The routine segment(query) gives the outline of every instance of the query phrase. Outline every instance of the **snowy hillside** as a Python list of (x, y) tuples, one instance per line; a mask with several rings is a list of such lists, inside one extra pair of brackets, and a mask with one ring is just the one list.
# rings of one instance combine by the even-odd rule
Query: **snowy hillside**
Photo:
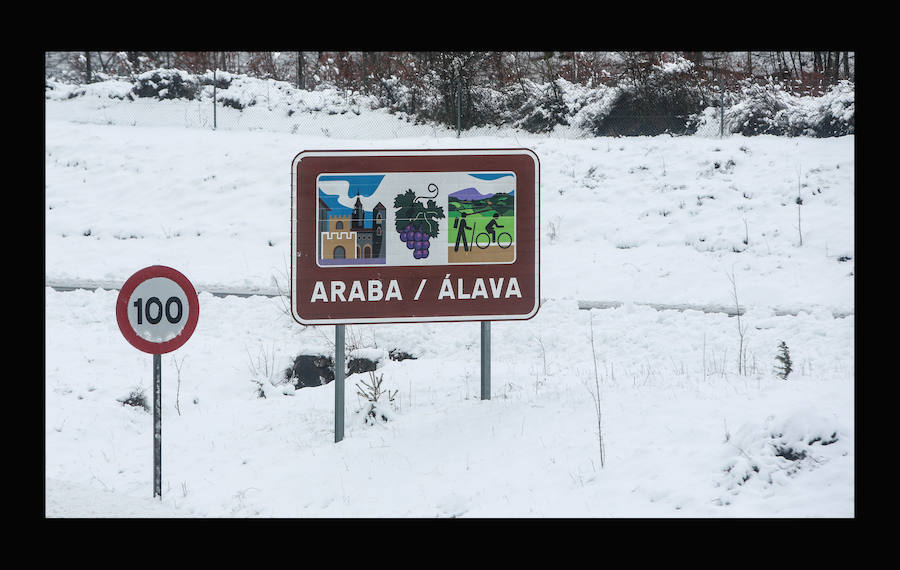
[[(198, 101), (131, 101), (103, 96), (52, 96), (46, 101), (45, 278), (46, 515), (52, 517), (849, 517), (854, 515), (854, 137), (661, 137), (565, 139), (498, 132), (495, 136), (467, 137), (407, 122), (362, 104), (343, 114), (309, 104), (301, 119), (278, 108), (218, 109), (221, 128), (213, 131)], [(344, 442), (333, 442), (334, 384), (296, 390), (282, 375), (299, 354), (333, 354), (334, 327), (302, 327), (291, 319), (286, 297), (290, 260), (290, 162), (301, 150), (528, 147), (540, 157), (541, 309), (532, 320), (492, 324), (492, 399), (479, 400), (479, 323), (407, 324), (347, 327), (347, 349), (382, 356), (377, 373), (396, 397), (380, 404), (390, 421), (367, 424), (357, 389), (369, 373), (347, 377), (347, 429)], [(200, 294), (200, 319), (194, 335), (181, 349), (163, 356), (163, 498), (153, 501), (152, 494), (152, 413), (121, 403), (133, 392), (152, 393), (151, 357), (127, 345), (115, 322), (116, 289), (137, 270), (155, 263), (174, 267), (189, 277)], [(773, 373), (780, 342), (788, 346), (795, 370), (783, 381)], [(739, 333), (734, 294), (742, 307), (747, 373), (738, 373)], [(416, 357), (398, 362), (387, 357), (395, 348)], [(218, 296), (224, 290), (277, 296)]]

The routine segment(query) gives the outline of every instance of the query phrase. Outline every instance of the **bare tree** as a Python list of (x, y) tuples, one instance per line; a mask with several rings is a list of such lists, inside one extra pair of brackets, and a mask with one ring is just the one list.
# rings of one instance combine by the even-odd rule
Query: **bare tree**
[(726, 275), (731, 283), (736, 315), (739, 340), (738, 363), (738, 375), (746, 375), (747, 371), (746, 351), (745, 342), (745, 334), (747, 329), (747, 325), (741, 323), (741, 316), (742, 312), (739, 303), (735, 277), (733, 267), (730, 275)]
[(590, 314), (590, 338), (593, 362), (594, 366), (595, 392), (591, 392), (594, 403), (597, 420), (598, 434), (598, 439), (600, 450), (600, 456), (601, 468), (605, 467), (605, 451), (603, 439), (602, 424), (602, 418), (600, 398), (599, 377), (597, 369), (596, 356), (594, 344), (593, 324), (592, 313)]

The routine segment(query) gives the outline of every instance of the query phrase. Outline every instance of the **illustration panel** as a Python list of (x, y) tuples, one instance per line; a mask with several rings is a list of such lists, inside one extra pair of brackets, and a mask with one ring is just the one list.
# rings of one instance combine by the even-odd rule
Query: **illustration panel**
[(321, 266), (406, 266), (513, 263), (516, 259), (515, 238), (515, 174), (511, 172), (395, 172), (386, 173), (320, 174), (316, 180), (318, 201), (317, 216), (317, 263)]
[(453, 229), (449, 232), (448, 263), (510, 263), (515, 261), (515, 174), (511, 173), (471, 173), (465, 181), (466, 187), (448, 194), (449, 226)]

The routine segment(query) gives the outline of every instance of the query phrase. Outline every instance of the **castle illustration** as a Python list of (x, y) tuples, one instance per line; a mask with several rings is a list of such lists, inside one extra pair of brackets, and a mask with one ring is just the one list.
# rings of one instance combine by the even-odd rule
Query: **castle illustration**
[(370, 226), (367, 227), (366, 212), (363, 207), (359, 194), (357, 194), (356, 201), (351, 215), (344, 215), (332, 212), (331, 208), (319, 197), (319, 256), (322, 261), (340, 262), (334, 260), (369, 260), (373, 263), (384, 263), (385, 257), (386, 207), (379, 201), (372, 210)]

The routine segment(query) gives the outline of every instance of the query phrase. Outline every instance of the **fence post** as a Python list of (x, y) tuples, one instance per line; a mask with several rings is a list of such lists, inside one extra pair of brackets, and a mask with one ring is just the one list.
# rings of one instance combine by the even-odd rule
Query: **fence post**
[(216, 130), (217, 125), (216, 116), (216, 71), (214, 68), (213, 77), (214, 80), (213, 85), (213, 130)]
[(724, 76), (720, 76), (720, 139), (724, 137)]

